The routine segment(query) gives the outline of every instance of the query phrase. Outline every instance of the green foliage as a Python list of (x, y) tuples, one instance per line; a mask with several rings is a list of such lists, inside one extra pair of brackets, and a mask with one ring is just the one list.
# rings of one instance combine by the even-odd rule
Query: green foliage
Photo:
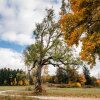
[[(4, 68), (2, 69), (0, 69), (0, 85), (11, 85), (9, 86), (18, 85), (28, 85), (29, 83), (28, 78), (27, 80), (27, 75), (24, 71), (17, 69), (18, 70), (14, 70), (7, 68), (9, 69)], [(30, 75), (30, 84), (33, 85), (33, 81), (32, 77), (34, 76)]]
[(3, 85), (8, 85), (7, 82), (7, 80), (5, 80)]
[(56, 83), (61, 83), (59, 84), (66, 83), (67, 79), (66, 71), (62, 69), (58, 68), (56, 72), (56, 78), (55, 79)]

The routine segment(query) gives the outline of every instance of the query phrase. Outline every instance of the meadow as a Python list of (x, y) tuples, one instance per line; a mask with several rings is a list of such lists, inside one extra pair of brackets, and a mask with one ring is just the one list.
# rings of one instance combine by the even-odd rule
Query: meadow
[[(57, 96), (66, 97), (87, 97), (96, 98), (100, 98), (100, 88), (60, 88), (52, 87), (44, 86), (44, 90), (45, 89), (43, 94), (40, 95), (47, 96), (56, 96), (59, 97)], [(34, 94), (32, 90), (33, 90), (33, 86), (28, 86), (30, 87), (26, 86), (0, 86), (0, 91), (6, 91), (8, 92), (4, 92), (10, 96), (11, 95), (15, 95), (13, 94), (18, 95), (22, 95), (22, 97), (27, 96), (33, 96)], [(24, 99), (17, 99), (19, 100), (23, 100)], [(25, 100), (28, 100), (28, 99), (27, 97)], [(13, 90), (11, 91), (7, 91), (8, 90)], [(31, 100), (31, 98), (29, 99), (29, 100)], [(1, 99), (1, 95), (0, 97)], [(5, 98), (4, 100), (6, 100)]]

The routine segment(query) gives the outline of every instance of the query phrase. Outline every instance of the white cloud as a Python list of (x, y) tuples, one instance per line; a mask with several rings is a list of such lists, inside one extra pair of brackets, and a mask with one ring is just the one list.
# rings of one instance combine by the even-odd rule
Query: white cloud
[(7, 33), (3, 33), (1, 37), (3, 40), (11, 42), (18, 43), (21, 45), (28, 44), (28, 45), (34, 43), (34, 39), (31, 38), (30, 35), (24, 34), (18, 34), (14, 32), (5, 32)]
[(10, 49), (8, 49), (0, 48), (0, 68), (5, 68), (3, 67), (14, 69), (19, 69), (17, 68), (21, 69), (25, 69), (25, 66), (22, 58), (22, 54), (19, 53)]
[[(59, 13), (60, 4), (60, 0), (58, 0), (58, 3), (54, 2), (56, 0), (0, 0), (0, 40), (5, 40), (3, 41), (12, 42), (21, 45), (28, 45), (34, 42), (34, 39), (32, 38), (32, 34), (34, 27), (35, 29), (35, 25), (37, 22), (41, 22), (46, 13), (45, 10), (47, 8), (49, 8), (54, 7), (54, 8), (56, 11), (56, 16), (58, 12)], [(12, 50), (13, 49), (0, 48), (0, 67), (5, 67), (18, 68), (22, 68), (24, 67), (24, 63), (22, 59), (22, 54)]]
[[(24, 45), (31, 44), (32, 42), (32, 34), (34, 27), (35, 29), (35, 25), (37, 22), (41, 22), (45, 14), (45, 9), (47, 8), (51, 8), (53, 6), (56, 11), (56, 14), (59, 13), (60, 3), (60, 1), (58, 0), (59, 1), (58, 3), (54, 2), (56, 0), (0, 0), (0, 39), (3, 40), (18, 43), (16, 44)], [(19, 39), (19, 40), (17, 39), (18, 37)]]

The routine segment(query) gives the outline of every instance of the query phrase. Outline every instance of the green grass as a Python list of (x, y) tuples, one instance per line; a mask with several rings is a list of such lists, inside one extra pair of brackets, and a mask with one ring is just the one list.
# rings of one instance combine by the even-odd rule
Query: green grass
[(100, 98), (100, 89), (96, 88), (47, 88), (46, 91), (47, 89), (47, 93), (48, 95), (57, 96), (67, 96), (80, 97), (89, 97)]
[(30, 98), (23, 97), (19, 97), (13, 96), (15, 97), (7, 96), (0, 96), (0, 100), (38, 100), (40, 99)]
[[(72, 97), (87, 97), (96, 98), (100, 98), (100, 88), (60, 88), (50, 87), (44, 86), (44, 88), (46, 91), (47, 92), (42, 95), (51, 96), (57, 96)], [(0, 87), (0, 91), (3, 90), (20, 90), (17, 92), (11, 92), (7, 93), (10, 95), (11, 94), (19, 94), (23, 96), (26, 95), (33, 95), (33, 91), (26, 91), (26, 86), (2, 86)], [(32, 88), (34, 87), (32, 86), (31, 86)]]
[[(9, 90), (24, 90), (29, 86), (0, 86), (0, 91)], [(31, 85), (31, 87), (32, 87), (32, 86)]]

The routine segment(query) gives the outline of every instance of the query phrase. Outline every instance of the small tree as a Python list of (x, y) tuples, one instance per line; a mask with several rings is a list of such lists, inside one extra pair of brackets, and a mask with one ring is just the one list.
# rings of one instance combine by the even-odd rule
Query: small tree
[(16, 77), (15, 79), (14, 77), (13, 84), (13, 85), (17, 85)]
[(67, 75), (66, 76), (66, 71), (60, 68), (57, 68), (56, 75), (56, 83), (61, 83), (59, 84), (63, 83), (66, 83)]
[(73, 83), (78, 81), (78, 77), (79, 77), (78, 73), (77, 69), (78, 71), (78, 66), (67, 66), (66, 69), (67, 82), (67, 83), (72, 82), (73, 82)]

